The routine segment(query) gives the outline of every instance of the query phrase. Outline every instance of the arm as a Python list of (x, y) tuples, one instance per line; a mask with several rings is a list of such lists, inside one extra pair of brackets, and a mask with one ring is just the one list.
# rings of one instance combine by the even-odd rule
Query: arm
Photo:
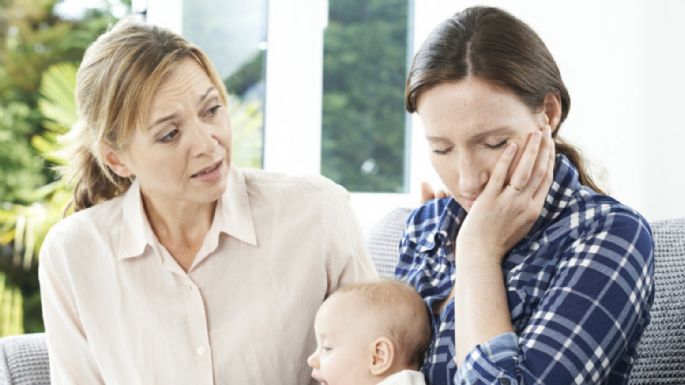
[(65, 384), (104, 384), (91, 351), (84, 331), (79, 319), (78, 312), (70, 282), (71, 276), (67, 266), (68, 253), (63, 247), (60, 234), (56, 234), (53, 230), (46, 238), (40, 251), (39, 277), (41, 292), (42, 309), (47, 337), (47, 341), (50, 363), (50, 371), (51, 383), (56, 385)]
[(329, 182), (323, 192), (323, 222), (324, 244), (329, 281), (328, 294), (344, 284), (378, 279), (378, 275), (369, 255), (364, 236), (349, 201), (349, 193), (340, 186)]
[(454, 286), (455, 320), (459, 320), (459, 327), (455, 328), (455, 358), (458, 367), (462, 366), (466, 354), (476, 346), (500, 334), (513, 331), (501, 269), (502, 260), (508, 251), (528, 233), (540, 214), (552, 183), (555, 158), (550, 126), (546, 126), (543, 130), (531, 134), (517, 164), (513, 166), (517, 146), (512, 144), (501, 154), (485, 187), (471, 208), (462, 225), (456, 239), (455, 256), (456, 276)]
[(631, 212), (608, 213), (598, 226), (590, 230), (562, 253), (558, 268), (540, 303), (520, 336), (506, 332), (478, 345), (466, 355), (464, 364), (460, 366), (455, 379), (456, 384), (484, 384), (497, 383), (498, 379), (507, 378), (510, 384), (603, 384), (612, 370), (619, 365), (632, 365), (627, 361), (622, 361), (627, 352), (633, 351), (649, 320), (649, 311), (653, 298), (653, 263), (651, 234), (646, 224)]

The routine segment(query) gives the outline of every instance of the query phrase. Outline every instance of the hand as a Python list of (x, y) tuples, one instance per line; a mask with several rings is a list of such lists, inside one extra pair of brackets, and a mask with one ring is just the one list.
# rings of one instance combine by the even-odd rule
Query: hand
[(441, 199), (447, 197), (447, 192), (442, 189), (435, 191), (430, 184), (426, 182), (421, 182), (421, 199), (420, 203), (422, 204), (431, 200), (436, 199)]
[(491, 262), (499, 266), (505, 254), (528, 233), (541, 213), (547, 195), (552, 182), (555, 156), (554, 145), (551, 135), (551, 129), (548, 124), (544, 129), (531, 134), (518, 164), (508, 179), (510, 167), (516, 153), (516, 144), (510, 144), (498, 160), (486, 186), (474, 203), (464, 221), (457, 237), (456, 248), (458, 262), (473, 262), (477, 264)]

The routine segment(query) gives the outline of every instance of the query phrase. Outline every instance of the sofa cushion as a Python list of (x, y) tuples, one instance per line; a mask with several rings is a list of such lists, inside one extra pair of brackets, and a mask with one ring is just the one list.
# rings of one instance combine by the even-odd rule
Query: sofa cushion
[(638, 358), (631, 374), (630, 385), (665, 384), (685, 384), (685, 218), (651, 222), (655, 245), (655, 298), (651, 313), (651, 322), (645, 331), (638, 348)]

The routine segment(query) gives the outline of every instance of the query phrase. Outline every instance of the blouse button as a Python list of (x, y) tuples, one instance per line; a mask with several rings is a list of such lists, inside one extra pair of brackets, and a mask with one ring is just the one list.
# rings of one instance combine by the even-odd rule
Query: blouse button
[(203, 347), (198, 347), (196, 350), (197, 354), (200, 355), (204, 354), (205, 350), (205, 348)]

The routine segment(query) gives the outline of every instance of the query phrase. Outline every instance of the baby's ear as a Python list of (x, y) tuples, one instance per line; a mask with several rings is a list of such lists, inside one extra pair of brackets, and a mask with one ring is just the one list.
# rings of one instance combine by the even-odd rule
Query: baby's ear
[(372, 375), (381, 375), (387, 372), (392, 366), (395, 352), (393, 343), (387, 337), (379, 337), (372, 343), (372, 349), (371, 362), (369, 368)]

